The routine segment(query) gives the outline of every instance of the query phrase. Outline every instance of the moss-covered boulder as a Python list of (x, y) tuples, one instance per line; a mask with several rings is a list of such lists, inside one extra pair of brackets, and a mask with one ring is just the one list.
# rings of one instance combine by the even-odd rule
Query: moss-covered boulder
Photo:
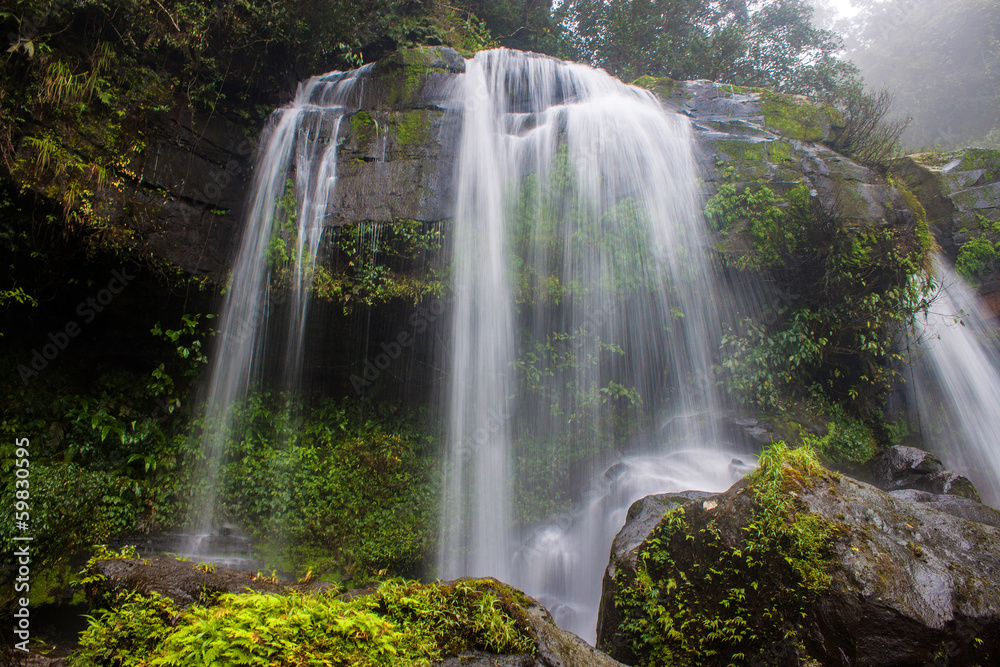
[(426, 584), (396, 580), (363, 590), (343, 592), (334, 585), (307, 581), (289, 582), (273, 577), (199, 563), (183, 562), (165, 558), (147, 559), (112, 557), (90, 561), (83, 582), (99, 606), (70, 661), (78, 667), (113, 665), (168, 665), (188, 664), (286, 666), (309, 664), (389, 666), (440, 665), (530, 667), (621, 667), (619, 663), (556, 626), (546, 609), (520, 591), (492, 579), (467, 579)]
[[(725, 493), (661, 507), (662, 517), (641, 542), (615, 543), (608, 570), (598, 632), (598, 647), (627, 663), (637, 665), (988, 665), (1000, 661), (1000, 529), (943, 511), (933, 504), (891, 495), (868, 485), (824, 470), (806, 450), (790, 450), (778, 444), (763, 454), (760, 469)], [(986, 514), (1000, 514), (981, 505)]]

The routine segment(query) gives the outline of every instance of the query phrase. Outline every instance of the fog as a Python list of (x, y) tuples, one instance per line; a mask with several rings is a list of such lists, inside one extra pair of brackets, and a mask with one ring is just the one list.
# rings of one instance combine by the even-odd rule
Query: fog
[(894, 93), (897, 114), (912, 119), (902, 141), (909, 150), (933, 147), (949, 148), (970, 145), (1000, 147), (1000, 3), (995, 0), (814, 0), (816, 26), (834, 30), (842, 36), (845, 49), (843, 56), (858, 67), (868, 90), (888, 87)]

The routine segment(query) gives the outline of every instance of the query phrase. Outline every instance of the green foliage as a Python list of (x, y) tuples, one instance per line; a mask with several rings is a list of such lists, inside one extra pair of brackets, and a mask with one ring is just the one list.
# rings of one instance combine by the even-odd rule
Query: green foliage
[(811, 483), (810, 478), (823, 474), (813, 454), (808, 449), (789, 450), (779, 442), (763, 452), (758, 469), (749, 476), (746, 491), (754, 504), (748, 525), (734, 526), (714, 511), (695, 502), (667, 513), (645, 542), (634, 581), (620, 577), (614, 603), (623, 616), (618, 631), (624, 635), (632, 652), (632, 663), (650, 666), (697, 665), (741, 665), (770, 645), (785, 649), (800, 642), (802, 621), (810, 605), (829, 588), (831, 580), (828, 572), (833, 526), (798, 506), (791, 492)]
[[(156, 498), (156, 492), (145, 484), (121, 474), (91, 470), (74, 463), (42, 463), (33, 461), (31, 472), (31, 525), (33, 567), (38, 568), (68, 560), (70, 556), (95, 544), (137, 527), (141, 510), (148, 500)], [(0, 517), (4, 522), (0, 529), (0, 537), (9, 545), (15, 544), (12, 540), (15, 534), (14, 507), (12, 501), (0, 507)], [(11, 461), (10, 468), (5, 462), (2, 472), (10, 482), (4, 482), (3, 497), (13, 498), (12, 446), (10, 452), (4, 451), (4, 458)]]
[[(179, 513), (180, 491), (188, 485), (187, 470), (183, 464), (187, 407), (185, 399), (206, 360), (201, 345), (201, 315), (185, 315), (178, 329), (152, 328), (152, 333), (167, 343), (161, 357), (167, 359), (145, 373), (121, 369), (104, 371), (91, 380), (84, 391), (58, 369), (50, 368), (29, 386), (10, 384), (0, 397), (8, 408), (0, 429), (5, 435), (3, 446), (4, 468), (11, 464), (14, 438), (30, 437), (32, 456), (31, 476), (33, 553), (38, 566), (59, 565), (90, 546), (127, 532), (161, 530), (176, 523)], [(8, 518), (0, 529), (3, 538), (10, 537), (13, 526), (12, 505), (4, 504), (0, 514)], [(14, 475), (6, 475), (0, 486), (5, 493), (13, 492)], [(5, 359), (6, 372), (16, 378), (12, 360)]]
[[(803, 184), (796, 185), (782, 198), (769, 187), (762, 185), (754, 186), (732, 182), (722, 184), (717, 193), (706, 203), (705, 212), (717, 229), (723, 231), (723, 256), (739, 268), (777, 268), (785, 265), (794, 259), (808, 239), (809, 227), (814, 224), (808, 187)], [(752, 244), (751, 248), (742, 248), (737, 236), (747, 237)], [(726, 248), (731, 237), (734, 241)]]
[[(175, 366), (179, 366), (184, 376), (190, 380), (197, 377), (202, 369), (208, 362), (208, 357), (203, 351), (202, 337), (215, 335), (215, 330), (199, 330), (200, 314), (191, 315), (185, 314), (182, 318), (182, 325), (177, 329), (162, 329), (158, 321), (149, 332), (173, 345), (176, 353)], [(154, 397), (163, 400), (169, 414), (182, 405), (178, 393), (179, 387), (168, 372), (167, 362), (163, 362), (151, 372), (152, 378), (147, 388)], [(214, 318), (214, 314), (206, 314), (205, 320)]]
[[(443, 233), (439, 226), (412, 220), (400, 220), (387, 224), (359, 225), (337, 228), (326, 236), (314, 265), (308, 257), (302, 260), (307, 269), (307, 286), (314, 297), (341, 304), (346, 315), (355, 308), (400, 300), (415, 304), (423, 299), (442, 295), (447, 276), (435, 267), (443, 246)], [(296, 251), (294, 218), (295, 204), (294, 194), (289, 188), (280, 206), (282, 223), (273, 236), (268, 254), (275, 289), (291, 289), (295, 276)]]
[(721, 366), (726, 378), (727, 388), (747, 402), (763, 409), (781, 408), (784, 397), (799, 395), (805, 392), (811, 384), (813, 375), (822, 364), (824, 349), (829, 340), (813, 331), (820, 319), (816, 314), (804, 309), (797, 311), (789, 317), (782, 328), (772, 333), (748, 320), (742, 322), (743, 331), (741, 335), (730, 331), (723, 336)]
[(219, 507), (225, 516), (268, 547), (261, 555), (283, 570), (304, 572), (311, 567), (317, 575), (342, 577), (362, 584), (381, 572), (415, 576), (433, 547), (437, 481), (433, 442), (413, 425), (419, 417), (386, 406), (381, 408), (345, 401), (325, 400), (310, 404), (286, 397), (254, 392), (236, 410), (237, 435), (226, 444), (225, 461), (220, 474)]
[(535, 654), (535, 642), (514, 592), (495, 582), (469, 580), (447, 584), (424, 585), (402, 581), (384, 582), (375, 593), (344, 602), (333, 591), (311, 594), (292, 592), (286, 595), (262, 594), (222, 595), (210, 606), (196, 605), (181, 613), (165, 598), (128, 593), (115, 601), (112, 608), (101, 611), (81, 637), (80, 648), (70, 663), (76, 667), (152, 665), (158, 667), (196, 663), (207, 665), (289, 666), (310, 664), (375, 666), (420, 665), (428, 666), (463, 651), (478, 650), (492, 653)]
[[(841, 463), (852, 462), (861, 463), (869, 460), (876, 452), (877, 442), (872, 430), (861, 420), (851, 416), (838, 406), (831, 406), (827, 409), (832, 419), (827, 423), (828, 433), (822, 437), (806, 433), (801, 434), (803, 443), (833, 463)], [(901, 422), (905, 430), (905, 422)]]
[(90, 616), (88, 628), (80, 635), (80, 652), (70, 659), (70, 664), (76, 667), (108, 666), (119, 667), (143, 667), (150, 664), (150, 657), (174, 631), (173, 625), (179, 612), (170, 599), (153, 592), (147, 595), (130, 591), (119, 594), (112, 604), (112, 608), (99, 610), (96, 616)]
[(886, 225), (848, 225), (812, 203), (804, 186), (797, 186), (781, 198), (764, 185), (749, 186), (726, 182), (706, 205), (706, 213), (720, 231), (717, 249), (730, 267), (740, 270), (754, 269), (768, 279), (792, 306), (778, 310), (768, 327), (745, 319), (737, 332), (728, 332), (723, 339), (723, 359), (720, 369), (728, 389), (749, 403), (765, 408), (780, 407), (785, 399), (796, 400), (817, 389), (835, 402), (845, 401), (851, 412), (873, 419), (898, 377), (890, 362), (899, 359), (898, 344), (903, 334), (913, 328), (917, 314), (927, 309), (935, 284), (925, 271), (933, 245), (922, 206), (898, 183), (899, 199), (889, 211), (893, 219)]
[(560, 4), (554, 13), (564, 32), (567, 55), (602, 67), (625, 80), (632, 80), (641, 75), (666, 76), (679, 80), (702, 78), (739, 85), (761, 86), (777, 91), (829, 97), (855, 73), (854, 67), (838, 58), (839, 36), (816, 28), (810, 22), (812, 10), (809, 4), (800, 0), (767, 0), (752, 3), (745, 0), (721, 3), (704, 0), (666, 0), (653, 3), (634, 0), (571, 0)]
[(1000, 220), (993, 221), (980, 214), (976, 214), (976, 223), (963, 227), (961, 231), (968, 236), (967, 241), (960, 246), (955, 266), (956, 270), (968, 280), (973, 281), (997, 265), (1000, 260)]

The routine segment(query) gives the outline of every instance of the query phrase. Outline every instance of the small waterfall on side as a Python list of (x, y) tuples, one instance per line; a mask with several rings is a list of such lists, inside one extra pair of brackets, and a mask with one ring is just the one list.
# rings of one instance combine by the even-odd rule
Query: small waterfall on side
[(337, 139), (341, 120), (349, 110), (359, 107), (362, 90), (357, 86), (370, 66), (344, 73), (336, 72), (313, 78), (299, 85), (293, 103), (275, 112), (258, 149), (242, 235), (222, 309), (219, 333), (210, 369), (198, 477), (202, 488), (192, 505), (188, 524), (197, 536), (189, 548), (198, 554), (199, 545), (216, 526), (218, 479), (226, 443), (234, 427), (234, 407), (242, 401), (261, 361), (263, 344), (268, 332), (272, 304), (283, 299), (271, 294), (273, 277), (290, 293), (287, 330), (284, 334), (284, 386), (291, 389), (297, 386), (302, 363), (304, 332), (308, 309), (308, 291), (326, 217), (336, 185)]
[(986, 503), (1000, 509), (1000, 354), (996, 331), (987, 325), (988, 319), (978, 298), (957, 274), (940, 257), (936, 262), (935, 271), (941, 282), (941, 289), (921, 330), (919, 349), (914, 360), (914, 394), (916, 399), (921, 436), (926, 447), (939, 455), (949, 467), (970, 477)]
[[(720, 409), (710, 363), (720, 339), (720, 293), (707, 252), (691, 128), (684, 117), (664, 111), (652, 93), (625, 85), (600, 70), (532, 54), (500, 49), (481, 53), (467, 63), (464, 79), (464, 119), (457, 172), (454, 244), (454, 306), (445, 411), (448, 428), (438, 576), (494, 576), (540, 596), (589, 610), (556, 620), (593, 641), (601, 577), (611, 539), (630, 503), (645, 494), (703, 486), (721, 490), (736, 480), (726, 472), (731, 456), (718, 453), (714, 418)], [(544, 527), (556, 515), (566, 516), (573, 496), (585, 479), (597, 480), (570, 525)], [(647, 458), (626, 458), (628, 474), (609, 486), (602, 472), (626, 450), (645, 453)], [(669, 451), (694, 448), (700, 453), (691, 459), (665, 459)], [(671, 442), (664, 442), (659, 422), (672, 417)], [(600, 553), (585, 563), (571, 553)], [(719, 464), (723, 473), (694, 474)]]

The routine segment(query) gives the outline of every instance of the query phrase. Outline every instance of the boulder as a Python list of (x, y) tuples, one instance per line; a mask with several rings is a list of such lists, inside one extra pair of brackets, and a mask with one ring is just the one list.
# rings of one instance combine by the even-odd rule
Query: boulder
[[(723, 494), (691, 500), (679, 505), (654, 497), (640, 502), (648, 511), (634, 514), (615, 542), (605, 579), (598, 633), (598, 648), (629, 664), (641, 664), (654, 654), (665, 664), (829, 665), (910, 666), (999, 664), (1000, 649), (1000, 513), (970, 499), (907, 489), (889, 494), (874, 486), (814, 467), (804, 468), (786, 464), (778, 484), (765, 494), (761, 475), (751, 475)], [(777, 510), (784, 535), (775, 540), (761, 540), (755, 530)], [(650, 513), (655, 509), (663, 516), (653, 528)], [(799, 532), (810, 535), (812, 542), (793, 538)]]
[[(158, 557), (150, 559), (111, 559), (95, 561), (91, 573), (104, 577), (98, 587), (103, 594), (131, 591), (147, 594), (154, 592), (171, 599), (178, 608), (186, 608), (196, 603), (211, 604), (218, 595), (224, 593), (239, 594), (249, 592), (280, 594), (293, 592), (318, 592), (334, 585), (323, 582), (291, 582), (224, 567)], [(483, 667), (623, 667), (620, 663), (595, 649), (575, 635), (558, 627), (547, 610), (536, 601), (521, 592), (495, 580), (469, 580), (485, 585), (511, 607), (518, 607), (517, 615), (523, 618), (536, 642), (536, 655), (499, 655), (476, 651), (463, 652), (442, 662), (442, 666)], [(342, 593), (338, 598), (347, 601), (374, 594), (378, 588), (371, 587)]]
[(923, 491), (933, 494), (947, 494), (980, 501), (979, 495), (971, 481), (965, 477), (947, 469), (940, 460), (928, 452), (914, 447), (896, 445), (877, 455), (871, 465), (875, 485), (886, 491), (894, 491), (908, 489)]

